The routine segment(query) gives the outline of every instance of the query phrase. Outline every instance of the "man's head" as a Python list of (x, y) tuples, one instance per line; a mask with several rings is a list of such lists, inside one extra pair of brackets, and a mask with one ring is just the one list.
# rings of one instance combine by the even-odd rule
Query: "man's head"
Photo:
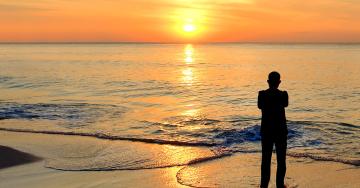
[(280, 78), (280, 74), (278, 72), (274, 71), (270, 73), (269, 72), (267, 83), (268, 81), (269, 87), (274, 89), (278, 88), (279, 85), (281, 81)]

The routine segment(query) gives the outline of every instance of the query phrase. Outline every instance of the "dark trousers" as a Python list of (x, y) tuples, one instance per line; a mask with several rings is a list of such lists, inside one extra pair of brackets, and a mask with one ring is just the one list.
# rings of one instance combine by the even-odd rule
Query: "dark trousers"
[(283, 188), (284, 186), (284, 180), (286, 172), (286, 156), (287, 140), (287, 136), (262, 136), (262, 153), (261, 174), (261, 187), (263, 188), (267, 188), (269, 183), (271, 171), (270, 164), (271, 166), (271, 161), (273, 146), (275, 143), (276, 153), (277, 163), (276, 184), (277, 188)]

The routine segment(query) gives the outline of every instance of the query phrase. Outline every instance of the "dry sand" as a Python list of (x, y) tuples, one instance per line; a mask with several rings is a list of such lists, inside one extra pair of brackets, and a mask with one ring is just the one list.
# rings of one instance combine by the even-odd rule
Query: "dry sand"
[[(85, 138), (73, 136), (47, 135), (43, 134), (19, 133), (0, 131), (0, 145), (10, 147), (24, 152), (19, 152), (8, 148), (4, 149), (0, 149), (0, 157), (5, 154), (11, 158), (21, 159), (27, 162), (32, 162), (23, 164), (17, 162), (15, 166), (4, 168), (0, 170), (0, 187), (16, 187), (20, 188), (25, 187), (134, 187), (185, 187), (189, 186), (200, 187), (258, 187), (259, 177), (260, 154), (238, 154), (223, 158), (191, 165), (179, 166), (164, 168), (137, 170), (103, 171), (63, 171), (51, 169), (44, 167), (49, 153), (53, 152), (52, 149), (56, 149), (55, 145), (62, 145), (61, 140), (74, 139), (78, 141), (92, 139), (96, 138)], [(333, 162), (324, 162), (303, 158), (298, 158), (288, 157), (288, 168), (286, 182), (289, 187), (360, 187), (360, 171), (359, 167)], [(276, 163), (273, 156), (271, 187), (274, 187), (274, 180)], [(12, 159), (6, 158), (1, 158), (3, 164), (7, 164)], [(40, 159), (34, 156), (44, 157), (44, 161), (37, 161)], [(29, 158), (34, 160), (27, 161)], [(34, 155), (26, 154), (30, 153)]]

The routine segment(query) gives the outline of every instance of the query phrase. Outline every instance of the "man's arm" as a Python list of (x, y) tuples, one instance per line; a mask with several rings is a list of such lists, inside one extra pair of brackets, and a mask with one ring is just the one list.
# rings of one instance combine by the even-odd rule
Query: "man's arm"
[(263, 109), (264, 104), (263, 106), (263, 101), (262, 97), (263, 99), (262, 95), (262, 91), (259, 91), (258, 96), (258, 103), (257, 104), (259, 109)]
[(283, 101), (283, 106), (286, 107), (287, 107), (289, 103), (288, 99), (288, 95), (287, 91), (283, 91), (283, 98), (284, 96)]

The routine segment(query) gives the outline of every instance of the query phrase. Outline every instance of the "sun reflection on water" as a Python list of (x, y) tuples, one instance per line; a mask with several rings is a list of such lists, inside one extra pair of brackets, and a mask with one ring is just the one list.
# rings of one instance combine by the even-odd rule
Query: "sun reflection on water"
[[(194, 48), (192, 44), (188, 44), (184, 46), (184, 60), (185, 66), (182, 70), (181, 72), (182, 74), (181, 78), (183, 83), (192, 90), (196, 90), (196, 86), (194, 85), (193, 85), (197, 78), (199, 73), (198, 72), (196, 68), (194, 58), (193, 59), (194, 53)], [(180, 114), (183, 116), (187, 116), (194, 117), (199, 116), (201, 110), (196, 108), (195, 104), (191, 103), (187, 103), (187, 104), (183, 106), (183, 110)]]
[(193, 68), (185, 68), (182, 72), (183, 76), (182, 78), (185, 83), (189, 85), (191, 85), (192, 84), (194, 79), (194, 75)]
[[(202, 149), (191, 147), (183, 147), (168, 145), (163, 145), (162, 149), (165, 156), (166, 156), (165, 159), (170, 161), (166, 161), (168, 162), (172, 161), (171, 162), (175, 164), (187, 164), (199, 159), (204, 158), (213, 157), (214, 153), (210, 150), (206, 149)], [(196, 171), (192, 171), (192, 173), (196, 179), (197, 175)]]
[(197, 116), (199, 113), (199, 109), (188, 109), (190, 110), (186, 110), (182, 112), (182, 115), (187, 116)]
[[(194, 79), (194, 73), (195, 71), (193, 67), (186, 66), (182, 71), (182, 80), (185, 84), (190, 85), (193, 83)], [(184, 61), (186, 65), (189, 65), (194, 63), (193, 55), (194, 53), (194, 49), (192, 45), (190, 44), (186, 44), (184, 48)]]
[(191, 44), (187, 44), (185, 47), (184, 51), (185, 57), (184, 61), (185, 61), (186, 64), (190, 64), (193, 63), (193, 56), (194, 50), (192, 45)]

